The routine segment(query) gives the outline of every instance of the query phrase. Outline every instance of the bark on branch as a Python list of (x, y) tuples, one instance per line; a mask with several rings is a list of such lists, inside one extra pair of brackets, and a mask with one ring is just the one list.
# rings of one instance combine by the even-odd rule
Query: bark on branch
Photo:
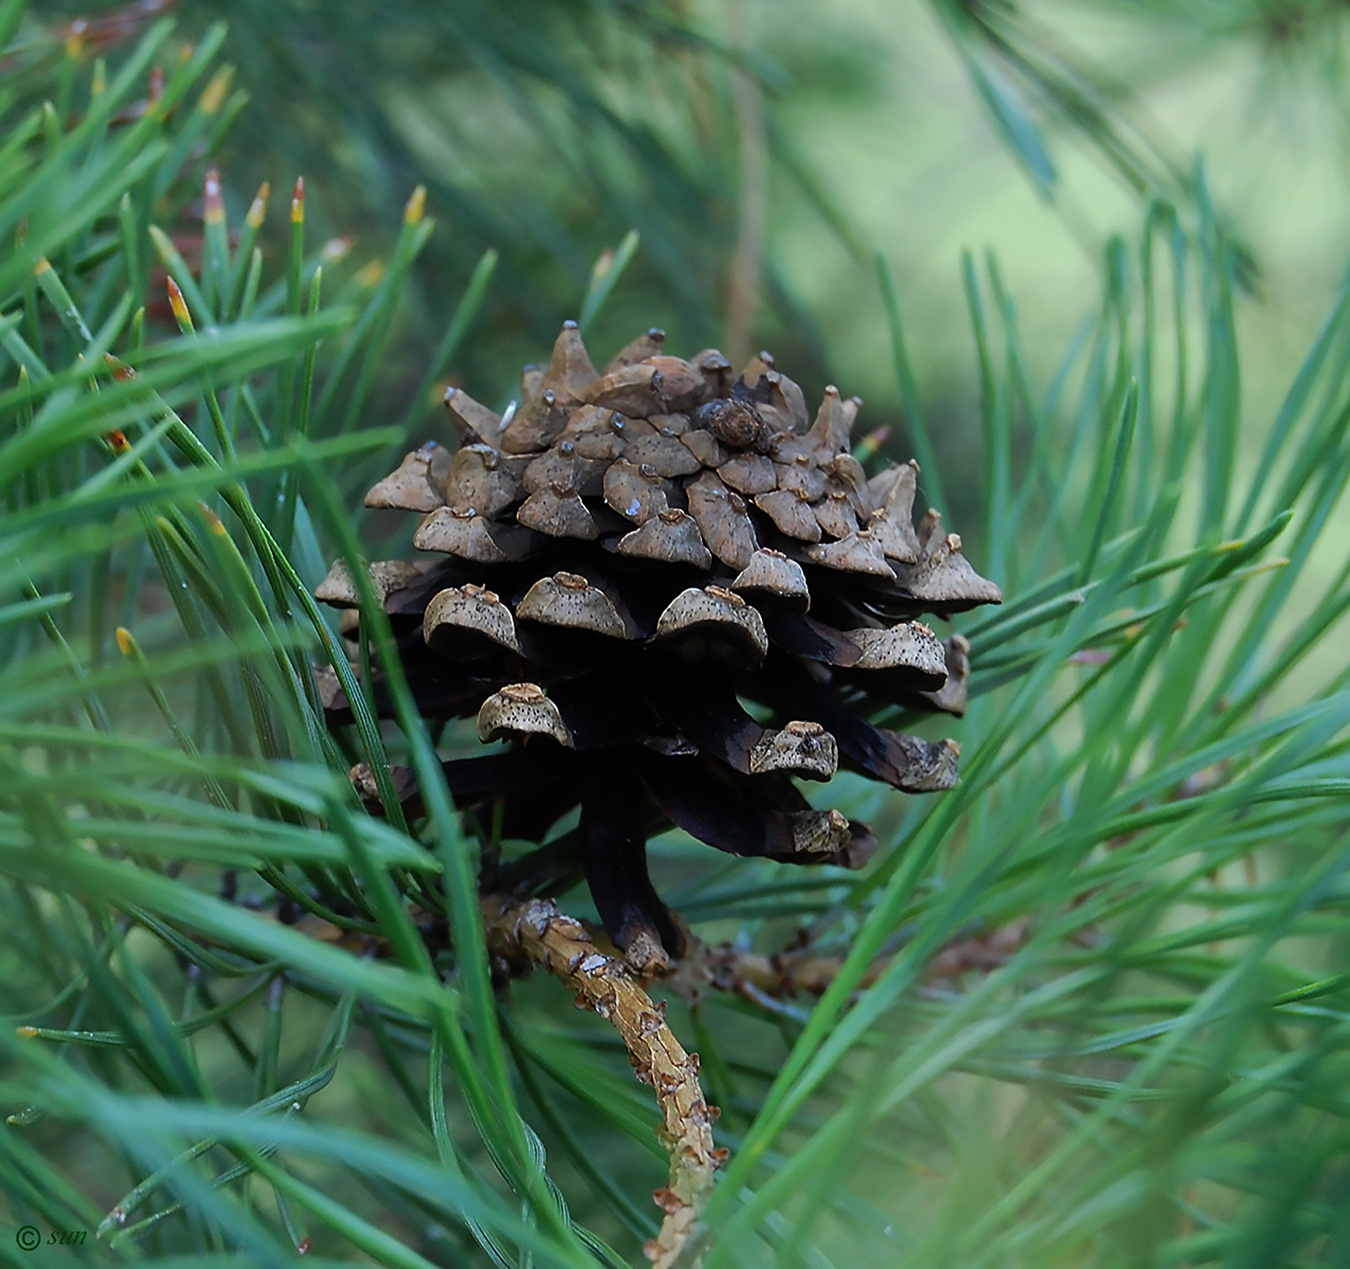
[(643, 1249), (657, 1269), (697, 1262), (680, 1259), (692, 1243), (704, 1202), (712, 1188), (714, 1171), (729, 1153), (713, 1146), (712, 1124), (718, 1111), (708, 1106), (700, 1085), (698, 1054), (685, 1051), (666, 1022), (664, 1003), (654, 1003), (621, 955), (605, 953), (578, 921), (564, 914), (549, 899), (521, 901), (489, 895), (482, 902), (490, 951), (517, 965), (523, 957), (542, 966), (577, 993), (578, 1004), (592, 1009), (616, 1028), (624, 1043), (638, 1079), (653, 1086), (662, 1116), (661, 1139), (671, 1158), (668, 1185), (653, 1196), (665, 1214), (658, 1236)]

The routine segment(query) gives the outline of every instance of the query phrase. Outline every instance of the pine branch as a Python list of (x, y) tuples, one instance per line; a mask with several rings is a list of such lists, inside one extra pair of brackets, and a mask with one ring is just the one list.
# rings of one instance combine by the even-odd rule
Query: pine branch
[(699, 1263), (693, 1249), (705, 1233), (699, 1225), (699, 1215), (713, 1184), (714, 1170), (726, 1159), (728, 1151), (714, 1147), (711, 1127), (719, 1112), (708, 1104), (700, 1086), (698, 1056), (685, 1050), (666, 1021), (664, 1007), (653, 1002), (623, 957), (603, 951), (583, 926), (547, 900), (515, 901), (489, 896), (482, 901), (491, 951), (519, 968), (522, 956), (545, 968), (576, 994), (578, 1006), (592, 1009), (612, 1025), (621, 1037), (638, 1080), (653, 1087), (662, 1115), (661, 1140), (670, 1157), (669, 1181), (653, 1198), (665, 1213), (659, 1235), (643, 1249), (656, 1269)]

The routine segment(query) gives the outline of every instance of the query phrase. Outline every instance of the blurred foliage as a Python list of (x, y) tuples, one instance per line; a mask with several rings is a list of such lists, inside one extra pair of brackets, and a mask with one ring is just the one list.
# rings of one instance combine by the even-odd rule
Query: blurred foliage
[[(242, 189), (285, 172), (306, 174), (325, 216), (320, 231), (379, 238), (390, 226), (390, 192), (425, 183), (432, 206), (455, 226), (431, 245), (417, 284), (418, 306), (405, 315), (410, 365), (425, 351), (445, 295), (489, 246), (502, 252), (504, 266), (471, 348), (469, 389), (491, 400), (549, 340), (562, 318), (572, 316), (597, 256), (636, 229), (644, 249), (607, 319), (614, 335), (659, 317), (683, 347), (711, 343), (721, 331), (729, 259), (736, 246), (739, 134), (734, 120), (733, 81), (738, 74), (781, 76), (770, 63), (738, 53), (671, 3), (445, 4), (424, 0), (399, 7), (244, 0), (172, 5), (186, 33), (199, 33), (218, 19), (228, 22), (226, 47), (253, 102), (222, 151), (222, 164)], [(779, 284), (771, 278), (775, 307), (804, 322)]]
[[(1052, 299), (1070, 279), (1080, 293), (1100, 271), (1101, 245), (1110, 232), (1128, 232), (1149, 197), (1190, 208), (1195, 193), (1192, 148), (1224, 146), (1215, 211), (1226, 234), (1242, 244), (1244, 286), (1280, 266), (1295, 243), (1318, 260), (1339, 241), (1332, 226), (1302, 227), (1293, 244), (1271, 239), (1270, 222), (1297, 224), (1310, 198), (1331, 196), (1316, 174), (1329, 149), (1341, 164), (1348, 106), (1339, 67), (1350, 18), (1337, 0), (1098, 0), (1085, 4), (847, 0), (825, 21), (807, 0), (601, 0), (317, 5), (310, 0), (146, 0), (102, 10), (122, 17), (120, 38), (152, 12), (171, 12), (190, 38), (224, 20), (233, 91), (252, 101), (222, 141), (221, 165), (238, 200), (266, 179), (280, 188), (302, 173), (311, 184), (315, 234), (386, 250), (405, 191), (424, 183), (432, 212), (454, 227), (429, 242), (386, 357), (382, 387), (400, 418), (455, 295), (487, 248), (503, 255), (495, 286), (452, 374), (480, 399), (503, 405), (520, 366), (534, 359), (577, 305), (594, 263), (636, 229), (643, 245), (593, 334), (615, 345), (654, 322), (670, 330), (672, 347), (727, 346), (738, 357), (765, 343), (813, 390), (837, 378), (865, 397), (874, 426), (902, 424), (874, 300), (872, 251), (888, 254), (906, 291), (943, 312), (942, 332), (956, 330), (952, 280), (957, 246), (996, 241), (1023, 298), (1045, 298), (1025, 336), (1038, 370), (1052, 366), (1078, 314)], [(920, 370), (950, 416), (943, 437), (969, 440), (970, 358), (956, 337), (932, 335)], [(1088, 273), (1021, 253), (1017, 239), (1043, 244), (1033, 224), (1039, 203), (1078, 239)], [(1166, 93), (1218, 64), (1225, 86), (1175, 109)], [(1332, 296), (1299, 274), (1307, 321), (1314, 323)], [(82, 0), (49, 0), (44, 16), (98, 13)], [(1026, 179), (1027, 197), (1008, 200), (1009, 156)], [(1299, 210), (1278, 195), (1289, 184)]]
[[(122, 1259), (217, 1265), (369, 1260), (386, 1265), (636, 1263), (658, 1217), (648, 1198), (665, 1173), (652, 1102), (611, 1033), (542, 977), (495, 994), (478, 919), (474, 852), (442, 795), (413, 825), (363, 814), (344, 775), (353, 760), (411, 762), (431, 791), (436, 758), (473, 738), (428, 735), (403, 692), (399, 726), (324, 730), (307, 667), (328, 658), (362, 702), (332, 628), (308, 596), (334, 554), (360, 555), (352, 490), (428, 423), (434, 389), (449, 372), (496, 400), (567, 315), (594, 307), (600, 349), (659, 319), (682, 348), (721, 334), (744, 227), (739, 132), (756, 118), (743, 75), (762, 75), (771, 216), (805, 201), (879, 300), (824, 339), (801, 322), (770, 231), (765, 302), (753, 324), (802, 378), (867, 325), (935, 503), (966, 510), (972, 553), (1010, 598), (997, 614), (963, 621), (977, 665), (958, 790), (904, 801), (858, 784), (845, 795), (883, 836), (881, 856), (862, 876), (724, 859), (672, 833), (657, 852), (663, 890), (704, 936), (772, 952), (803, 934), (834, 970), (820, 1000), (714, 991), (670, 1018), (698, 1046), (730, 1159), (710, 1208), (708, 1265), (1310, 1265), (1350, 1259), (1346, 854), (1350, 686), (1337, 638), (1350, 604), (1350, 571), (1333, 535), (1350, 475), (1350, 301), (1340, 296), (1245, 456), (1237, 301), (1252, 272), (1197, 168), (1126, 137), (1124, 99), (1009, 6), (934, 6), (992, 123), (1033, 178), (1060, 198), (1062, 129), (1145, 174), (1134, 229), (1097, 254), (1101, 298), (1062, 303), (1077, 330), (1046, 374), (1027, 355), (1020, 307), (994, 259), (965, 258), (963, 346), (977, 402), (958, 445), (907, 334), (934, 322), (787, 145), (792, 76), (843, 108), (861, 89), (847, 45), (783, 28), (764, 61), (750, 5), (725, 32), (704, 12), (650, 5), (403, 6), (178, 6), (191, 49), (143, 7), (77, 31), (0, 4), (5, 139), (0, 146), (0, 889), (3, 896), (0, 1187), (6, 1226), (101, 1230)], [(1269, 56), (1326, 58), (1326, 42), (1273, 44), (1248, 5), (1115, 7), (1152, 41), (1219, 23)], [(635, 227), (642, 242), (621, 279), (592, 265)], [(87, 1264), (105, 1250), (44, 1247), (44, 1265)], [(273, 181), (272, 213), (246, 215), (256, 179)], [(214, 161), (224, 170), (222, 219), (203, 184)], [(413, 915), (451, 932), (428, 945)], [(287, 217), (292, 168), (308, 185)]]

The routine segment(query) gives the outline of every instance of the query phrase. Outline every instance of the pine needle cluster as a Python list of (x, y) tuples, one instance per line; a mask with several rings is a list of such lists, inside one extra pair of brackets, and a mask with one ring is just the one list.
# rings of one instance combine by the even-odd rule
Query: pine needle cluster
[[(659, 1263), (949, 1266), (1337, 1263), (1350, 1255), (1344, 1196), (1347, 1159), (1346, 798), (1350, 791), (1350, 673), (1337, 649), (1350, 599), (1350, 565), (1326, 538), (1350, 478), (1350, 293), (1329, 314), (1252, 459), (1238, 450), (1242, 363), (1233, 310), (1244, 266), (1195, 175), (1191, 197), (1149, 204), (1136, 240), (1109, 244), (1104, 292), (1048, 385), (1027, 368), (1013, 302), (992, 259), (964, 268), (983, 408), (968, 467), (942, 471), (906, 347), (899, 297), (884, 262), (859, 308), (886, 326), (927, 502), (942, 507), (959, 477), (984, 523), (961, 525), (1006, 602), (951, 620), (974, 665), (964, 719), (942, 721), (963, 744), (959, 784), (908, 799), (841, 772), (830, 801), (871, 825), (878, 850), (862, 871), (714, 855), (672, 831), (651, 842), (652, 873), (692, 934), (675, 976), (638, 982), (604, 942), (577, 876), (551, 871), (525, 899), (481, 893), (483, 867), (508, 868), (527, 848), (457, 813), (441, 765), (479, 746), (471, 726), (425, 722), (366, 563), (380, 526), (353, 515), (361, 490), (432, 426), (428, 407), (492, 283), (493, 254), (464, 269), (425, 363), (400, 395), (383, 375), (401, 298), (435, 229), (417, 188), (381, 261), (314, 238), (304, 186), (242, 191), (214, 157), (245, 102), (217, 61), (223, 30), (185, 47), (147, 12), (106, 38), (34, 24), (13, 2), (0, 7), (6, 76), (0, 166), (0, 972), (1, 1207), (7, 1228), (81, 1232), (131, 1258), (184, 1264), (292, 1264), (296, 1253), (401, 1266)], [(361, 618), (353, 640), (312, 596), (340, 555)], [(576, 302), (585, 324), (620, 280), (622, 254)], [(350, 716), (330, 729), (317, 662), (333, 674)], [(54, 1241), (43, 1264), (88, 1264), (94, 1248)], [(875, 719), (884, 728), (924, 727), (899, 700)], [(395, 785), (400, 767), (417, 780), (417, 806)], [(347, 775), (365, 768), (371, 815)]]

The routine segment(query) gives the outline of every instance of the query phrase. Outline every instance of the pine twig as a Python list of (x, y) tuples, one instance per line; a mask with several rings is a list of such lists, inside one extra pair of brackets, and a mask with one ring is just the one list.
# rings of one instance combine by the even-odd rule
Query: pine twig
[(577, 992), (578, 1004), (591, 1008), (619, 1031), (639, 1080), (653, 1085), (664, 1121), (659, 1133), (670, 1156), (669, 1181), (654, 1197), (666, 1214), (658, 1234), (643, 1250), (657, 1269), (697, 1263), (694, 1241), (702, 1207), (712, 1188), (714, 1171), (727, 1158), (727, 1150), (713, 1148), (712, 1125), (717, 1110), (708, 1106), (698, 1079), (698, 1054), (686, 1052), (665, 1020), (663, 1004), (654, 1003), (620, 954), (606, 954), (579, 922), (561, 912), (551, 900), (520, 901), (488, 895), (482, 901), (490, 951), (513, 963), (524, 955)]
[[(770, 954), (747, 951), (728, 943), (709, 945), (686, 933), (689, 946), (684, 960), (676, 966), (672, 986), (682, 994), (695, 1000), (706, 987), (734, 993), (761, 1004), (802, 995), (822, 996), (839, 972), (846, 957), (840, 953), (826, 953), (809, 944)], [(970, 972), (987, 972), (999, 967), (1021, 948), (1031, 927), (1031, 918), (1024, 917), (1000, 927), (948, 942), (925, 966), (922, 980), (928, 984), (954, 979)], [(875, 983), (891, 962), (890, 955), (872, 962), (859, 982), (860, 989)]]

